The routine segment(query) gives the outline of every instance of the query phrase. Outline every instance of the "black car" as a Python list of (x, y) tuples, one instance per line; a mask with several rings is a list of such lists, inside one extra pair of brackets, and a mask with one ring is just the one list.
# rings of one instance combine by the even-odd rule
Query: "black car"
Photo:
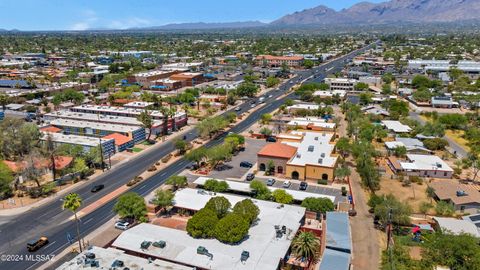
[(268, 142), (277, 142), (277, 139), (274, 137), (267, 137), (266, 140)]
[(248, 173), (246, 177), (246, 180), (249, 181), (253, 180), (255, 178), (255, 174), (251, 173)]
[(253, 167), (253, 164), (249, 162), (245, 161), (241, 161), (243, 162), (240, 162), (240, 167), (251, 168)]
[(98, 185), (96, 185), (92, 187), (91, 192), (94, 193), (99, 191), (103, 189), (104, 187), (104, 185), (102, 184)]
[(307, 182), (301, 182), (299, 186), (299, 190), (301, 190), (305, 191), (306, 190), (308, 186)]

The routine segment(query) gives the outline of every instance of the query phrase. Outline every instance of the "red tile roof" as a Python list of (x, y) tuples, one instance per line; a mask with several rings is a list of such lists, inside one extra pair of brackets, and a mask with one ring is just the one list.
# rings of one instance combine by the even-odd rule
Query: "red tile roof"
[[(67, 167), (72, 163), (73, 159), (73, 157), (65, 156), (56, 156), (55, 159), (55, 169), (57, 170), (61, 170)], [(4, 160), (4, 164), (8, 166), (11, 171), (16, 173), (21, 171), (22, 170), (27, 166), (27, 162), (25, 161), (16, 162), (12, 161)], [(49, 159), (45, 159), (37, 160), (39, 159), (35, 160), (34, 159), (35, 167), (38, 169), (47, 168), (51, 168), (52, 167), (51, 160)]]
[(299, 56), (280, 56), (264, 55), (260, 55), (255, 58), (258, 60), (268, 60), (285, 61), (299, 61), (304, 59), (303, 57)]
[(48, 127), (44, 127), (40, 128), (40, 131), (46, 132), (57, 133), (58, 133), (63, 130), (54, 126), (46, 126)]
[(289, 145), (277, 142), (278, 143), (273, 143), (265, 145), (257, 154), (257, 155), (261, 156), (265, 156), (278, 158), (282, 158), (289, 159), (293, 157), (297, 151), (297, 148)]
[(109, 135), (108, 135), (102, 138), (107, 139), (113, 139), (115, 140), (115, 144), (118, 146), (122, 145), (131, 141), (133, 139), (129, 137), (118, 133), (113, 133)]

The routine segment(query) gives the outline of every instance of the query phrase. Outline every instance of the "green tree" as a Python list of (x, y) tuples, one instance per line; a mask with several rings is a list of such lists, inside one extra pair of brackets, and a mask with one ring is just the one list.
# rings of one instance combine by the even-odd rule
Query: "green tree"
[(402, 202), (395, 198), (392, 194), (387, 194), (389, 195), (384, 196), (380, 203), (375, 206), (374, 209), (375, 216), (377, 216), (382, 224), (387, 224), (390, 216), (391, 216), (393, 224), (400, 225), (410, 225), (410, 217), (412, 210), (410, 206), (406, 203)]
[(13, 174), (13, 173), (5, 163), (1, 160), (0, 161), (0, 200), (2, 200), (11, 196), (12, 196), (12, 183), (14, 179)]
[(206, 155), (210, 164), (211, 164), (212, 168), (215, 168), (219, 163), (228, 159), (231, 158), (232, 154), (232, 150), (233, 150), (231, 145), (223, 144), (224, 145), (219, 145), (212, 147), (207, 150)]
[(304, 68), (309, 69), (313, 68), (314, 64), (315, 63), (311, 60), (307, 59), (303, 61), (303, 66)]
[(187, 148), (187, 142), (183, 140), (179, 139), (177, 139), (174, 144), (176, 149), (178, 150), (179, 154), (184, 154)]
[(147, 109), (144, 110), (144, 111), (139, 114), (137, 120), (142, 123), (143, 128), (150, 130), (149, 131), (149, 133), (147, 137), (147, 140), (150, 140), (151, 135), (152, 131), (153, 123), (153, 119)]
[(272, 134), (272, 130), (266, 127), (262, 127), (264, 128), (261, 128), (259, 132), (260, 132), (260, 134), (267, 136), (271, 136)]
[(251, 188), (253, 193), (254, 193), (255, 198), (263, 200), (270, 200), (270, 199), (272, 195), (270, 191), (266, 185), (262, 182), (257, 180), (253, 180), (250, 184), (250, 188)]
[(215, 212), (209, 209), (203, 208), (197, 212), (189, 219), (187, 223), (186, 230), (191, 237), (198, 238), (211, 238), (215, 235), (215, 231), (216, 225), (219, 220)]
[(326, 198), (319, 198), (309, 197), (307, 198), (306, 198), (302, 201), (301, 206), (306, 208), (309, 211), (324, 213), (335, 210), (335, 206), (334, 204), (330, 199)]
[(219, 219), (225, 217), (227, 214), (231, 206), (231, 203), (225, 197), (221, 196), (216, 196), (218, 197), (212, 197), (207, 203), (204, 208), (212, 210), (217, 216)]
[(430, 268), (439, 265), (447, 266), (451, 269), (460, 269), (469, 270), (480, 269), (480, 257), (477, 255), (480, 254), (480, 247), (478, 243), (478, 238), (475, 237), (469, 234), (464, 234), (456, 235), (448, 233), (441, 233), (439, 232), (432, 235), (433, 236), (426, 241), (424, 251), (422, 254), (423, 259), (421, 260), (428, 264)]
[(433, 151), (438, 150), (443, 150), (448, 144), (448, 143), (445, 139), (441, 138), (434, 138), (430, 139), (425, 139), (423, 142), (425, 147), (428, 149)]
[(369, 88), (368, 84), (361, 82), (358, 83), (354, 86), (356, 87), (354, 87), (356, 91), (365, 91), (369, 89)]
[(0, 106), (2, 106), (2, 110), (5, 111), (6, 109), (6, 104), (7, 106), (10, 102), (10, 97), (8, 95), (4, 94), (0, 94)]
[(79, 245), (79, 249), (81, 253), (83, 251), (81, 242), (79, 226), (77, 214), (78, 209), (82, 206), (82, 199), (79, 194), (74, 193), (70, 193), (63, 199), (62, 208), (65, 209), (69, 210), (74, 213), (74, 216), (76, 225), (77, 235), (77, 240)]
[(219, 241), (230, 244), (237, 243), (244, 239), (248, 232), (250, 226), (248, 221), (243, 217), (239, 215), (234, 213), (230, 213), (223, 218), (216, 224), (215, 229), (215, 236)]
[(336, 151), (341, 155), (343, 159), (345, 159), (350, 151), (351, 151), (351, 145), (349, 139), (345, 137), (341, 137), (337, 142), (335, 146)]
[(453, 204), (443, 201), (438, 201), (435, 208), (436, 214), (442, 216), (453, 216), (454, 212), (455, 214), (455, 209)]
[(142, 221), (147, 213), (147, 209), (144, 198), (138, 194), (133, 192), (129, 192), (120, 196), (114, 206), (113, 211), (118, 214), (122, 218), (126, 217), (131, 218)]
[(275, 202), (283, 204), (289, 204), (293, 202), (293, 196), (282, 189), (277, 189), (272, 192), (272, 196)]
[(210, 191), (217, 192), (225, 192), (229, 187), (228, 183), (225, 181), (218, 181), (215, 179), (209, 179), (205, 181), (204, 186), (205, 189)]
[(407, 152), (407, 150), (405, 146), (398, 146), (393, 149), (394, 156), (395, 155), (397, 157), (402, 157), (406, 156)]
[(258, 216), (260, 211), (258, 207), (249, 199), (244, 199), (243, 201), (237, 202), (233, 208), (233, 213), (234, 213), (241, 216), (245, 219), (251, 224), (256, 220)]
[(280, 83), (280, 79), (279, 79), (271, 76), (266, 79), (266, 86), (269, 88), (273, 87)]
[(170, 190), (165, 190), (159, 189), (155, 191), (155, 195), (152, 202), (155, 205), (162, 208), (163, 209), (169, 206), (173, 205), (173, 201), (174, 195)]
[(268, 114), (264, 114), (261, 116), (261, 120), (262, 124), (266, 124), (270, 123), (270, 122), (272, 119), (272, 115), (267, 113)]
[(197, 165), (199, 167), (202, 161), (206, 158), (207, 154), (207, 149), (203, 146), (202, 146), (187, 153), (184, 157), (187, 160), (193, 162), (195, 162)]
[(292, 241), (292, 252), (295, 257), (300, 258), (305, 258), (310, 263), (317, 263), (320, 258), (320, 245), (321, 247), (320, 241), (313, 233), (309, 232), (305, 232), (301, 231)]
[(179, 188), (185, 187), (188, 184), (186, 176), (173, 175), (168, 178), (165, 183), (168, 185), (172, 185), (174, 190), (176, 190)]
[(336, 168), (334, 172), (336, 178), (343, 180), (347, 177), (351, 175), (351, 172), (349, 167), (345, 165), (344, 165)]

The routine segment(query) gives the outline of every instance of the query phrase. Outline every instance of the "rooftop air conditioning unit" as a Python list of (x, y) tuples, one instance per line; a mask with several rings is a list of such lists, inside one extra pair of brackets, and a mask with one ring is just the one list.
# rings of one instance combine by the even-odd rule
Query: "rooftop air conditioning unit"
[(318, 163), (321, 164), (323, 164), (323, 159), (318, 159)]

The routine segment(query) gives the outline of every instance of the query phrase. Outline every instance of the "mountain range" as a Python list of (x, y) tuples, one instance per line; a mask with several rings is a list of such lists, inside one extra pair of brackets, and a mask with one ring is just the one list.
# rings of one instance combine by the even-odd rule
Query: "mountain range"
[(217, 23), (188, 23), (170, 24), (161, 26), (144, 28), (150, 30), (174, 30), (197, 29), (243, 28), (272, 27), (291, 27), (314, 26), (337, 25), (376, 25), (390, 23), (452, 23), (470, 21), (480, 21), (480, 0), (392, 0), (379, 3), (362, 2), (355, 4), (349, 8), (338, 11), (323, 5), (290, 14), (273, 21), (269, 24), (256, 21)]

